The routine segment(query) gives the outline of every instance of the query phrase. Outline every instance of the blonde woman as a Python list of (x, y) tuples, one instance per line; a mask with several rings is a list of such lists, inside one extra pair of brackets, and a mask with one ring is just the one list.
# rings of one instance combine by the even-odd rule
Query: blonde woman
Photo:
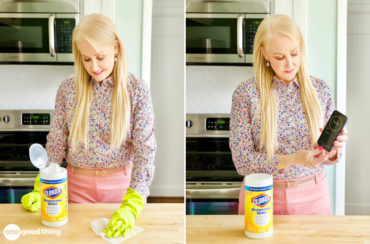
[[(67, 170), (68, 174), (69, 202), (76, 203), (113, 203), (122, 202), (121, 208), (114, 213), (111, 221), (105, 231), (108, 237), (125, 236), (130, 233), (136, 218), (142, 209), (149, 193), (149, 186), (152, 182), (154, 170), (153, 162), (156, 145), (154, 135), (154, 118), (151, 99), (148, 88), (144, 82), (127, 73), (125, 49), (116, 27), (109, 18), (99, 14), (94, 14), (83, 17), (74, 30), (72, 40), (75, 65), (75, 75), (63, 81), (57, 91), (53, 122), (47, 138), (46, 150), (49, 156), (49, 161), (61, 164), (64, 157), (68, 164)], [(26, 210), (37, 211), (40, 207), (39, 176), (35, 183), (35, 190), (22, 198), (22, 204)]]
[[(340, 155), (340, 150), (347, 139), (346, 129), (338, 136), (331, 152), (324, 151), (322, 147), (318, 147), (316, 143), (322, 129), (334, 109), (334, 102), (332, 93), (327, 83), (319, 79), (309, 76), (306, 63), (305, 45), (300, 29), (290, 17), (281, 15), (264, 18), (257, 31), (254, 42), (254, 71), (255, 77), (244, 82), (238, 86), (233, 95), (230, 126), (230, 136), (229, 141), (234, 164), (239, 174), (244, 176), (253, 173), (263, 173), (272, 174), (274, 181), (273, 205), (274, 214), (314, 214), (327, 215), (331, 214), (331, 204), (326, 176), (324, 172), (324, 165), (328, 165), (338, 162)], [(244, 214), (244, 186), (241, 187), (239, 202), (239, 214)]]

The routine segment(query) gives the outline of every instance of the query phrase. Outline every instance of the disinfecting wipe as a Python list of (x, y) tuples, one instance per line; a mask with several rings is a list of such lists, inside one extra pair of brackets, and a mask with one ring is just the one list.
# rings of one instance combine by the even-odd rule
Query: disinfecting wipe
[(31, 163), (32, 162), (34, 166), (40, 169), (40, 179), (41, 201), (41, 222), (45, 225), (50, 227), (59, 226), (63, 225), (68, 222), (68, 200), (67, 177), (67, 172), (65, 168), (61, 167), (57, 163), (52, 163), (47, 167), (46, 167), (48, 159), (47, 153), (43, 147), (39, 144), (34, 144), (29, 148)]
[(272, 175), (264, 174), (256, 173), (258, 174), (251, 174), (245, 177), (244, 181), (245, 183), (245, 236), (252, 238), (265, 238), (271, 236), (273, 233), (273, 180)]

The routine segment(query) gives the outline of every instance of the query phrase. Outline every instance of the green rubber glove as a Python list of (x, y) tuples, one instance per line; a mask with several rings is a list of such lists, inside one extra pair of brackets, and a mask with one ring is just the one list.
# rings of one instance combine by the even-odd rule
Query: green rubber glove
[(115, 211), (111, 220), (104, 231), (109, 239), (111, 237), (116, 238), (121, 235), (125, 237), (130, 234), (134, 226), (136, 218), (142, 210), (144, 206), (144, 201), (142, 197), (133, 189), (129, 188), (126, 194), (123, 199), (122, 205), (119, 209)]
[(40, 175), (39, 173), (35, 180), (34, 184), (34, 188), (33, 191), (22, 196), (21, 201), (22, 205), (25, 210), (32, 211), (32, 212), (37, 211), (41, 208), (41, 202), (40, 183)]

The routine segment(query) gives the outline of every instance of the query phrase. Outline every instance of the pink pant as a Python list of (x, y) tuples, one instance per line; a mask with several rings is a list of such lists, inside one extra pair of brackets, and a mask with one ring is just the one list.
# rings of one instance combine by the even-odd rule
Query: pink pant
[(70, 203), (121, 203), (124, 195), (125, 195), (128, 188), (129, 188), (131, 176), (131, 168), (127, 167), (124, 170), (110, 174), (105, 176), (101, 175), (90, 175), (75, 173), (72, 166), (68, 165), (67, 167), (68, 179), (68, 197)]
[[(311, 181), (301, 184), (296, 187), (287, 188), (279, 187), (273, 187), (273, 213), (276, 215), (331, 215), (331, 203), (326, 174), (324, 174)], [(245, 193), (244, 188), (244, 180), (239, 197), (239, 214), (244, 214)], [(284, 182), (284, 180), (274, 180), (274, 182)]]

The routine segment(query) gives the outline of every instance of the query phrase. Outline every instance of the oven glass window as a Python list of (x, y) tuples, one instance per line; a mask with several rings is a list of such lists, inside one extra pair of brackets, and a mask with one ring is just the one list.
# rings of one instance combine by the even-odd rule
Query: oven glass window
[(187, 170), (214, 171), (231, 171), (235, 172), (235, 168), (233, 163), (232, 158), (231, 152), (229, 148), (228, 138), (186, 138), (186, 166)]
[(186, 204), (186, 214), (189, 215), (221, 215), (238, 214), (238, 199), (187, 199)]
[(28, 187), (26, 186), (21, 187), (5, 186), (0, 186), (0, 203), (21, 203), (21, 199), (23, 195), (28, 193), (32, 191), (33, 190), (33, 186)]
[(46, 142), (46, 137), (49, 132), (0, 132), (0, 173), (3, 171), (34, 171), (39, 170), (34, 167), (30, 161), (29, 156), (29, 147), (34, 143), (38, 143), (45, 146)]
[(237, 51), (237, 34), (236, 36), (237, 19), (221, 19), (211, 18), (186, 18), (186, 53), (196, 53), (219, 54), (235, 54)]
[(49, 53), (48, 36), (48, 19), (42, 18), (1, 18), (0, 21), (0, 52), (11, 53)]

